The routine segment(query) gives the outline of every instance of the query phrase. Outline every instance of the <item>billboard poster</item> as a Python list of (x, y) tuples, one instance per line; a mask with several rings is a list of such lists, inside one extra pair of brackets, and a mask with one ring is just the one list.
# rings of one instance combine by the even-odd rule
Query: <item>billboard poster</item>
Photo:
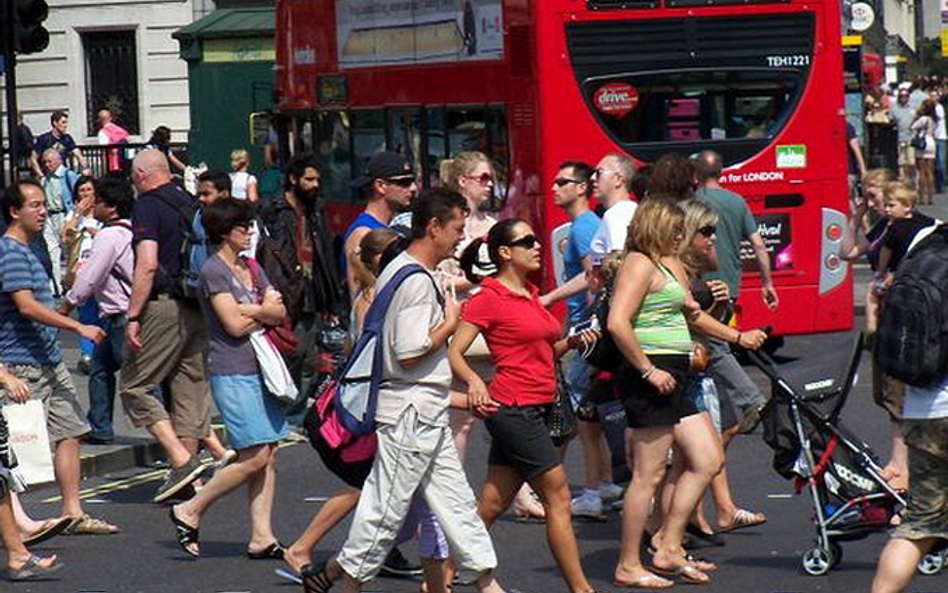
[(499, 59), (503, 58), (503, 35), (502, 0), (343, 0), (337, 3), (336, 19), (338, 60), (340, 68), (403, 64), (414, 64)]
[[(793, 246), (791, 237), (790, 216), (787, 212), (780, 214), (755, 215), (755, 219), (758, 224), (758, 231), (764, 243), (766, 250), (770, 257), (771, 269), (775, 271), (794, 269)], [(749, 241), (745, 240), (741, 242), (740, 255), (742, 266), (744, 272), (757, 272), (757, 266), (754, 251)]]

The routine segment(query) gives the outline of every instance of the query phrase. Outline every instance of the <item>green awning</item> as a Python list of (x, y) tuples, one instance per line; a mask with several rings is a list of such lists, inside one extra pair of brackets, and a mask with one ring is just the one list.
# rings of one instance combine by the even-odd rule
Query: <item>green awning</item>
[(208, 15), (173, 33), (172, 37), (179, 40), (208, 39), (242, 37), (240, 38), (267, 36), (272, 37), (275, 32), (275, 11), (273, 7), (249, 8), (219, 9)]

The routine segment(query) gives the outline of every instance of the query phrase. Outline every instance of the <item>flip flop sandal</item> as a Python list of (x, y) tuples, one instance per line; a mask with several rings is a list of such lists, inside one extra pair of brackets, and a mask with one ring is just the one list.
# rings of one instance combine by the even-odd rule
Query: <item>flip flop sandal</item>
[(70, 517), (63, 517), (57, 520), (50, 520), (44, 523), (43, 527), (23, 539), (23, 544), (27, 547), (44, 542), (60, 534), (70, 526), (74, 519)]
[(255, 560), (284, 560), (285, 548), (279, 541), (274, 541), (263, 550), (255, 552), (247, 551), (246, 555), (248, 559)]
[(193, 544), (199, 544), (199, 528), (195, 528), (185, 523), (177, 517), (174, 511), (174, 507), (169, 508), (169, 516), (175, 527), (176, 540), (181, 548), (190, 556), (196, 559), (200, 557), (200, 551), (189, 547)]
[(759, 513), (752, 512), (745, 509), (738, 509), (735, 513), (731, 526), (717, 529), (719, 533), (727, 533), (738, 530), (761, 525), (767, 522), (766, 516), (762, 521), (756, 517)]
[(686, 528), (687, 533), (697, 539), (716, 547), (726, 546), (726, 542), (715, 532), (708, 533), (704, 531), (697, 526), (691, 523), (689, 523)]
[(333, 584), (327, 573), (325, 565), (319, 568), (310, 566), (304, 567), (301, 573), (304, 591), (306, 593), (328, 593)]
[(65, 565), (60, 562), (55, 562), (48, 567), (44, 567), (40, 564), (45, 558), (35, 555), (31, 555), (20, 569), (9, 569), (8, 574), (9, 580), (14, 581), (22, 581), (38, 579), (42, 579), (62, 569)]
[(716, 570), (717, 566), (714, 562), (690, 552), (686, 551), (685, 556), (686, 561), (702, 572), (710, 572)]
[(663, 578), (653, 574), (648, 574), (631, 581), (626, 581), (614, 580), (613, 585), (620, 588), (627, 588), (653, 590), (660, 590), (667, 589), (674, 586), (674, 582)]
[[(710, 583), (710, 579), (706, 574), (689, 564), (684, 565), (680, 567), (664, 569), (653, 565), (649, 568), (655, 573), (668, 578), (672, 578), (687, 584), (700, 585), (706, 585)], [(702, 580), (701, 576), (705, 577)]]

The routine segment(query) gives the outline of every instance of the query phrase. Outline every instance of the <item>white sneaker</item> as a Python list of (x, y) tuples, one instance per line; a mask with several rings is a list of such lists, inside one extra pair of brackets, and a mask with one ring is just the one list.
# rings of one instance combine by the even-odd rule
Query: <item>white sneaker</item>
[(612, 483), (600, 485), (599, 492), (600, 497), (605, 504), (620, 499), (624, 494), (624, 490), (622, 487)]
[(583, 494), (575, 498), (571, 501), (572, 509), (572, 515), (576, 517), (585, 517), (598, 519), (603, 517), (602, 504), (602, 500), (597, 493), (584, 492)]

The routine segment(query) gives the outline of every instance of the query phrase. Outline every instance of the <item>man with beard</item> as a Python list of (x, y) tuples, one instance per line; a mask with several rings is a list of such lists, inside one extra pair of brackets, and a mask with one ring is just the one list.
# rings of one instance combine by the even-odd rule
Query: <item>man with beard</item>
[(285, 170), (284, 192), (270, 201), (261, 213), (263, 226), (256, 256), (273, 285), (281, 292), (297, 343), (285, 343), (283, 348), (290, 372), (299, 389), (299, 399), (286, 410), (288, 420), (295, 426), (301, 426), (306, 410), (306, 402), (322, 373), (331, 372), (334, 356), (342, 351), (346, 335), (338, 323), (346, 308), (344, 289), (338, 278), (333, 251), (332, 239), (318, 194), (321, 172), (319, 162), (313, 154), (300, 154), (289, 160)]

